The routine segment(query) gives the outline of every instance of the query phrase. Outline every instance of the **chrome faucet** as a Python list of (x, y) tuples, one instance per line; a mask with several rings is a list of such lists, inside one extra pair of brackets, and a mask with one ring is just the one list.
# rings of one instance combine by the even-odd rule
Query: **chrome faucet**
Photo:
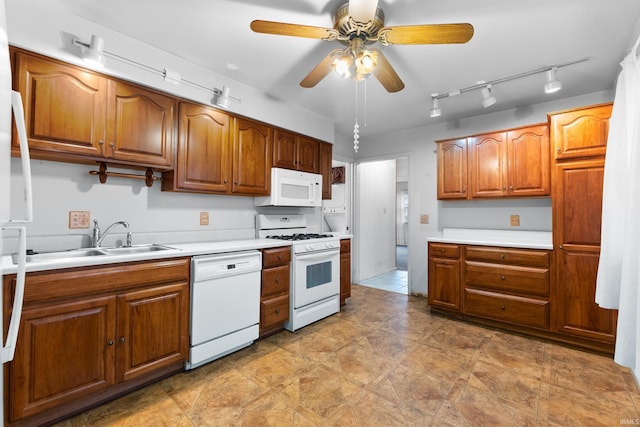
[(97, 220), (93, 220), (94, 228), (93, 226), (92, 243), (92, 247), (96, 248), (100, 247), (103, 240), (110, 231), (117, 225), (121, 225), (125, 228), (129, 228), (129, 223), (125, 221), (119, 221), (112, 224), (102, 233), (101, 232)]

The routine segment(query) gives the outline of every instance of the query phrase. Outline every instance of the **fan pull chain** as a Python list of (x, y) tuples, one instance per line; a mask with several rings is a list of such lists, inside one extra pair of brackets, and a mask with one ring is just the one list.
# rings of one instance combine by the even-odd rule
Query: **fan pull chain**
[(358, 112), (358, 84), (356, 81), (355, 88), (355, 121), (353, 135), (354, 152), (356, 153), (358, 152), (359, 144), (359, 135)]

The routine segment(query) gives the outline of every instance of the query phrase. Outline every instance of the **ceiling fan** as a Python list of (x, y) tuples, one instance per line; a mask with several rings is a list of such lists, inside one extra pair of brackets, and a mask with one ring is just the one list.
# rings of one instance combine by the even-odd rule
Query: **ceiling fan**
[(378, 6), (378, 0), (351, 0), (336, 10), (333, 28), (328, 28), (270, 21), (256, 20), (251, 22), (250, 27), (254, 32), (336, 41), (347, 47), (333, 50), (300, 82), (301, 87), (312, 88), (333, 70), (339, 75), (345, 78), (352, 78), (358, 81), (373, 74), (388, 92), (398, 92), (404, 88), (404, 84), (386, 57), (378, 50), (369, 50), (368, 46), (378, 42), (386, 46), (396, 44), (408, 45), (417, 44), (442, 44), (465, 43), (470, 40), (474, 32), (473, 25), (466, 23), (399, 26), (384, 27), (384, 12)]

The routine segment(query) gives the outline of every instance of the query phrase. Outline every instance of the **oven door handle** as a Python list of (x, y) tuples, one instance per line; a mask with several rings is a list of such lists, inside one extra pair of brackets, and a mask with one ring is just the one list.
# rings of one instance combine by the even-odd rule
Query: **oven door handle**
[(333, 249), (328, 249), (320, 251), (317, 251), (310, 253), (295, 254), (295, 260), (302, 260), (307, 261), (311, 260), (315, 261), (330, 260), (339, 254), (339, 248), (331, 248)]

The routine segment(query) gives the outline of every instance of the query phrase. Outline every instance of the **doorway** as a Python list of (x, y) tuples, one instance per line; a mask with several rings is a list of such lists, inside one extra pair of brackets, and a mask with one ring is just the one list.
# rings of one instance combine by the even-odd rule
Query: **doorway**
[(409, 294), (408, 266), (409, 252), (407, 228), (408, 224), (409, 195), (408, 188), (408, 157), (396, 159), (358, 163), (356, 170), (357, 220), (358, 258), (355, 283), (397, 293)]

